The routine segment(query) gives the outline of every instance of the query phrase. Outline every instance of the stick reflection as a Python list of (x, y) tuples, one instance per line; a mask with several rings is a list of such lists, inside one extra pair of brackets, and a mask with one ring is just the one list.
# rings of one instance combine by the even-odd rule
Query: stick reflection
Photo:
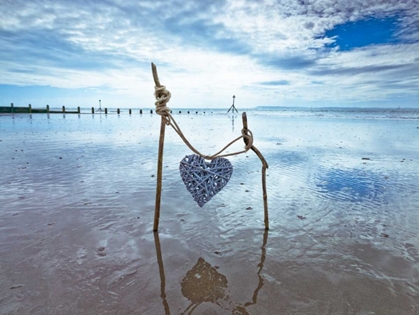
[(161, 297), (165, 312), (165, 315), (169, 315), (170, 311), (169, 306), (166, 300), (165, 285), (165, 277), (164, 268), (161, 250), (160, 242), (158, 232), (154, 232), (154, 236), (156, 252), (158, 265), (159, 267), (159, 271), (161, 282)]
[[(187, 273), (181, 282), (181, 291), (183, 296), (188, 299), (191, 303), (180, 315), (190, 315), (201, 303), (208, 302), (213, 303), (226, 310), (232, 310), (232, 315), (244, 315), (248, 314), (246, 307), (256, 304), (259, 292), (263, 286), (263, 279), (261, 275), (266, 257), (266, 251), (265, 247), (268, 239), (268, 230), (264, 230), (260, 262), (258, 265), (257, 275), (259, 280), (258, 284), (254, 291), (250, 301), (245, 303), (234, 303), (226, 292), (228, 288), (228, 279), (213, 266), (200, 257), (197, 262)], [(170, 315), (170, 309), (166, 298), (165, 285), (166, 287), (165, 275), (160, 242), (158, 232), (154, 232), (155, 245), (161, 283), (161, 297), (165, 315)], [(235, 307), (232, 309), (232, 303)]]
[(236, 116), (234, 115), (232, 115), (231, 119), (232, 117), (232, 132), (234, 132), (234, 123)]

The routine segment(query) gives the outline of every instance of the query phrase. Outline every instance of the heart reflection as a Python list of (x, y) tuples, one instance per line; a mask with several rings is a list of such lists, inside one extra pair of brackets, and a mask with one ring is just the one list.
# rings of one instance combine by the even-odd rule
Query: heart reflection
[(181, 289), (183, 296), (190, 300), (193, 303), (214, 302), (224, 297), (225, 290), (227, 287), (227, 278), (218, 272), (215, 267), (212, 266), (200, 257), (192, 269), (188, 271), (186, 275), (181, 282)]
[[(248, 315), (246, 308), (257, 303), (258, 294), (263, 285), (263, 279), (261, 275), (266, 256), (266, 252), (265, 248), (268, 237), (268, 230), (264, 230), (263, 239), (263, 243), (261, 247), (261, 257), (258, 266), (257, 274), (259, 281), (257, 286), (254, 291), (250, 301), (243, 303), (238, 303), (232, 299), (228, 292), (228, 280), (226, 276), (222, 274), (213, 266), (201, 257), (197, 260), (196, 264), (189, 270), (181, 281), (181, 292), (184, 297), (188, 299), (191, 303), (180, 315), (186, 314), (189, 315), (201, 304), (207, 302), (213, 303), (227, 311), (230, 311), (232, 315)], [(166, 298), (165, 285), (165, 275), (161, 249), (158, 232), (154, 232), (155, 243), (161, 283), (161, 295), (162, 301), (166, 315), (170, 315), (170, 309), (169, 304)]]

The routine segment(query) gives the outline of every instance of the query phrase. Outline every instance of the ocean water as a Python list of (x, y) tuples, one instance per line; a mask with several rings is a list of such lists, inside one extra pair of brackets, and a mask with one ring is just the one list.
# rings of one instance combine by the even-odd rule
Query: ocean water
[[(308, 117), (331, 118), (369, 119), (419, 119), (419, 108), (345, 108), (347, 107), (339, 108), (330, 107), (320, 108), (294, 107), (275, 107), (261, 106), (256, 108), (244, 109), (238, 108), (234, 113), (232, 108), (202, 108), (198, 109), (190, 108), (177, 108), (172, 110), (172, 114), (187, 114), (188, 112), (192, 115), (196, 114), (219, 115), (225, 115), (228, 111), (232, 114), (239, 114), (245, 111), (249, 114), (258, 115), (263, 115), (289, 117)], [(141, 109), (144, 115), (150, 113), (150, 110), (154, 111), (154, 108), (142, 107), (137, 108), (132, 108), (132, 114), (139, 114)], [(85, 107), (81, 107), (81, 113), (91, 113), (91, 108)], [(120, 108), (121, 115), (127, 115), (130, 110), (126, 108)], [(108, 109), (109, 113), (116, 114), (118, 109), (113, 107)], [(62, 107), (53, 107), (50, 109), (60, 111)], [(78, 109), (69, 107), (67, 110), (75, 111)], [(101, 112), (99, 108), (95, 108), (96, 114)], [(103, 113), (105, 107), (101, 109)]]
[[(160, 119), (156, 114), (94, 114), (66, 115), (60, 114), (0, 115), (0, 155), (2, 162), (0, 187), (0, 314), (414, 314), (418, 314), (419, 147), (418, 110), (294, 109), (272, 110), (247, 110), (248, 126), (253, 133), (254, 143), (268, 161), (267, 184), (270, 231), (264, 231), (260, 160), (252, 151), (228, 158), (234, 167), (229, 184), (202, 208), (196, 204), (179, 176), (179, 161), (192, 153), (170, 126), (166, 127), (163, 167), (163, 186), (159, 233), (153, 233), (157, 153)], [(172, 114), (193, 146), (203, 154), (213, 154), (242, 133), (242, 115), (216, 110), (175, 109)], [(233, 152), (244, 149), (239, 141), (227, 150)]]

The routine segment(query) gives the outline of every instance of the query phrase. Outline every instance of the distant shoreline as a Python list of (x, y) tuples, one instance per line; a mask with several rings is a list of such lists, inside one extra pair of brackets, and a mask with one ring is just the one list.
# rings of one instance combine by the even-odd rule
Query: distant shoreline
[[(380, 119), (403, 120), (419, 120), (419, 108), (356, 108), (332, 107), (316, 108), (294, 107), (265, 107), (261, 106), (256, 108), (237, 108), (238, 112), (233, 113), (224, 108), (208, 108), (202, 109), (180, 108), (172, 108), (171, 115), (189, 115), (194, 116), (199, 115), (234, 116), (241, 115), (242, 112), (246, 112), (250, 115), (261, 116), (273, 116), (281, 118), (305, 118), (328, 119)], [(0, 116), (29, 115), (45, 114), (80, 115), (121, 115), (126, 116), (157, 115), (154, 108), (104, 108), (100, 112), (98, 108), (64, 108), (64, 110), (59, 108), (51, 107), (48, 111), (44, 109), (34, 108), (29, 111), (27, 107), (14, 107), (14, 112), (9, 111), (11, 107), (0, 107)]]

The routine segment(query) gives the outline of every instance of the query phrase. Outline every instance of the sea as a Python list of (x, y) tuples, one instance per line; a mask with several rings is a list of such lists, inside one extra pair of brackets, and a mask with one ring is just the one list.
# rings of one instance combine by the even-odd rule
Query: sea
[[(270, 115), (290, 117), (314, 117), (337, 118), (372, 119), (419, 119), (419, 108), (370, 108), (348, 107), (293, 107), (259, 106), (254, 108), (235, 108), (236, 111), (230, 108), (176, 108), (172, 109), (172, 114), (188, 114), (212, 114), (219, 115), (240, 113), (245, 112), (256, 115)], [(139, 114), (141, 109), (143, 114), (153, 112), (153, 108), (132, 108), (132, 114)], [(91, 113), (91, 108), (85, 107), (81, 107), (81, 113)], [(120, 108), (120, 114), (128, 114), (129, 108)], [(95, 113), (104, 113), (104, 108), (95, 108)], [(117, 113), (117, 108), (108, 108), (108, 113)], [(76, 111), (76, 107), (68, 107), (67, 110)], [(59, 111), (62, 107), (50, 109)]]

